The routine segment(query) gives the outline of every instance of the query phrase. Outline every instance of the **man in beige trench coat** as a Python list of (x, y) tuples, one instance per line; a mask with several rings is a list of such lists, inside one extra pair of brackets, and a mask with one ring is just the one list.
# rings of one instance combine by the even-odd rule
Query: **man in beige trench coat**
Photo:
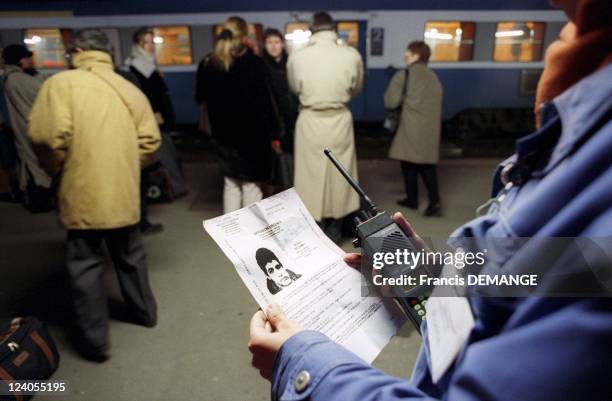
[(398, 205), (413, 209), (418, 209), (418, 175), (421, 175), (428, 193), (429, 205), (423, 214), (427, 216), (439, 216), (441, 211), (437, 179), (436, 166), (439, 159), (439, 152), (442, 105), (442, 87), (436, 75), (426, 66), (431, 53), (429, 46), (421, 41), (410, 42), (406, 50), (405, 61), (407, 70), (402, 69), (393, 76), (384, 95), (384, 102), (387, 109), (402, 107), (399, 125), (391, 146), (389, 157), (401, 161), (402, 174), (405, 182), (406, 198), (398, 201)]
[(314, 218), (321, 224), (330, 238), (340, 240), (342, 218), (359, 209), (359, 197), (324, 155), (323, 150), (329, 147), (353, 176), (357, 179), (357, 162), (356, 158), (352, 115), (346, 106), (350, 99), (360, 91), (363, 83), (363, 64), (360, 54), (352, 47), (339, 43), (334, 21), (328, 13), (318, 12), (314, 14), (311, 29), (313, 33), (308, 44), (290, 55), (287, 66), (289, 85), (299, 98), (301, 106), (295, 129), (295, 188)]

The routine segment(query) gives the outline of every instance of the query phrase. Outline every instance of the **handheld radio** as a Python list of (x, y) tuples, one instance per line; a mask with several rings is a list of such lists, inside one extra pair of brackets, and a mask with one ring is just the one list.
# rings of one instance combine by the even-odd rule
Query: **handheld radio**
[[(335, 156), (330, 149), (324, 149), (325, 154), (357, 193), (366, 206), (366, 210), (361, 210), (355, 218), (356, 232), (356, 237), (353, 242), (354, 248), (361, 248), (362, 254), (361, 271), (365, 274), (371, 274), (374, 261), (374, 255), (378, 253), (394, 253), (398, 250), (412, 252), (418, 252), (409, 238), (387, 212), (378, 210), (376, 206), (366, 193)], [(400, 307), (420, 333), (420, 324), (427, 317), (424, 307), (431, 289), (427, 287), (416, 285), (395, 286), (391, 287), (391, 294)], [(404, 265), (385, 265), (384, 269), (385, 277), (396, 278), (403, 276), (410, 276), (415, 277), (417, 284), (420, 273), (430, 275), (425, 266), (419, 266), (412, 269)], [(371, 280), (365, 279), (372, 285)]]

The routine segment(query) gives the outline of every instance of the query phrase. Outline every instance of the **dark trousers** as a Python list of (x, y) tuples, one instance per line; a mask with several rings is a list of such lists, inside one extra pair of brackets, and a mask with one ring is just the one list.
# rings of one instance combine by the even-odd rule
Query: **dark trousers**
[(438, 188), (438, 184), (436, 168), (435, 164), (419, 164), (405, 161), (401, 161), (401, 168), (404, 180), (406, 193), (408, 202), (417, 205), (418, 203), (418, 175), (420, 175), (427, 190), (430, 205), (440, 204), (440, 198)]
[(330, 218), (323, 218), (322, 220), (317, 222), (318, 225), (331, 240), (337, 243), (342, 239), (342, 232), (343, 220), (342, 218), (338, 219)]
[(159, 168), (160, 164), (157, 162), (152, 164), (141, 169), (140, 190), (140, 208), (141, 212), (140, 227), (143, 230), (149, 227), (151, 224), (148, 219), (148, 202), (147, 193), (149, 186), (149, 175), (153, 172)]
[(156, 320), (157, 307), (148, 279), (144, 247), (142, 242), (138, 225), (121, 228), (108, 230), (69, 230), (67, 237), (67, 267), (71, 281), (72, 299), (76, 320), (76, 325), (80, 336), (87, 346), (96, 349), (102, 349), (107, 346), (108, 330), (108, 302), (102, 279), (105, 265), (104, 260), (103, 243), (105, 243), (115, 267), (123, 299), (137, 321), (144, 323), (150, 323)]

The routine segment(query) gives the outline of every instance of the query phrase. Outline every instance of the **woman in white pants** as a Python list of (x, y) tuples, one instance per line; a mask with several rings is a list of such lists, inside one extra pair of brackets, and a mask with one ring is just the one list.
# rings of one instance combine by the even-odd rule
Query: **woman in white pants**
[(238, 17), (231, 17), (224, 24), (224, 28), (217, 38), (214, 52), (200, 63), (196, 77), (196, 102), (203, 104), (206, 108), (210, 123), (210, 129), (225, 180), (223, 205), (225, 213), (233, 211), (262, 199), (261, 183), (271, 179), (273, 160), (273, 147), (280, 149), (278, 137), (280, 127), (274, 112), (269, 72), (263, 60), (254, 53), (247, 38), (247, 22)]
[(259, 183), (245, 181), (227, 176), (224, 178), (223, 205), (224, 213), (227, 213), (236, 210), (253, 203), (261, 200), (263, 196), (261, 187)]

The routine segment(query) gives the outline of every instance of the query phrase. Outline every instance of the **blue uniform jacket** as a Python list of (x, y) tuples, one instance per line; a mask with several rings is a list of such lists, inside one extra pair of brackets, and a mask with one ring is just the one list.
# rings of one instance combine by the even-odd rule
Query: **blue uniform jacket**
[[(612, 300), (608, 298), (491, 298), (470, 297), (476, 325), (453, 364), (438, 383), (431, 383), (426, 323), (422, 326), (424, 342), (410, 381), (386, 375), (318, 332), (306, 331), (293, 335), (281, 348), (273, 366), (272, 400), (355, 401), (430, 400), (470, 401), (474, 400), (501, 401), (595, 401), (612, 400)], [(552, 151), (540, 158), (540, 165), (522, 185), (511, 188), (501, 203), (484, 216), (467, 223), (454, 233), (450, 239), (498, 237), (612, 237), (612, 65), (608, 65), (570, 88), (545, 107), (543, 128), (518, 141), (514, 159), (520, 158), (536, 149), (549, 147)], [(496, 193), (501, 188), (498, 167), (493, 187)], [(304, 381), (304, 371), (309, 373), (306, 387)]]

